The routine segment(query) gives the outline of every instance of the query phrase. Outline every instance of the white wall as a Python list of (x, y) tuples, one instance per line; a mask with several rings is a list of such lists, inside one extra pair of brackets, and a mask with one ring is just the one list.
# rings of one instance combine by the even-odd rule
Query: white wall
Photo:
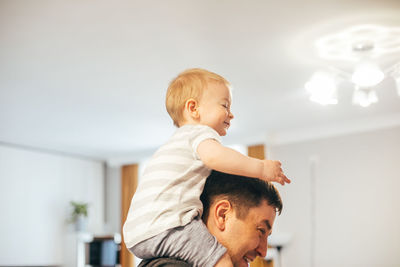
[[(292, 184), (279, 188), (284, 202), (284, 210), (281, 216), (277, 218), (274, 231), (293, 233), (293, 239), (289, 246), (282, 251), (283, 267), (382, 267), (400, 266), (400, 133), (400, 126), (389, 129), (318, 140), (269, 147), (269, 156), (282, 161), (283, 167), (289, 177), (293, 180)], [(315, 176), (315, 184), (311, 181)]]
[(70, 212), (70, 200), (89, 202), (89, 216), (88, 229), (93, 232), (102, 232), (104, 219), (103, 188), (104, 171), (102, 162), (5, 146), (0, 146), (0, 212), (1, 216), (0, 229), (0, 265), (54, 265), (75, 266), (68, 253), (74, 246), (70, 237), (74, 235), (73, 227), (66, 222)]
[(106, 191), (105, 189), (106, 195), (105, 194), (106, 202), (106, 228), (108, 232), (113, 233), (121, 233), (121, 198), (122, 200), (121, 191), (121, 166), (107, 166), (106, 175)]

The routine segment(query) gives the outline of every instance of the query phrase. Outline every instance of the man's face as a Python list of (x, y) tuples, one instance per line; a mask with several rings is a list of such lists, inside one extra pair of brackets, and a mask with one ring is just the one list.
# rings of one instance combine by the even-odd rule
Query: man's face
[(268, 203), (264, 200), (260, 206), (252, 208), (248, 211), (247, 217), (242, 220), (237, 218), (236, 215), (230, 216), (226, 223), (226, 231), (224, 235), (224, 241), (220, 243), (226, 247), (235, 267), (247, 267), (249, 262), (253, 261), (257, 256), (264, 257), (266, 256), (267, 248), (267, 240), (272, 231), (272, 227), (275, 219), (276, 213), (275, 209), (267, 204)]

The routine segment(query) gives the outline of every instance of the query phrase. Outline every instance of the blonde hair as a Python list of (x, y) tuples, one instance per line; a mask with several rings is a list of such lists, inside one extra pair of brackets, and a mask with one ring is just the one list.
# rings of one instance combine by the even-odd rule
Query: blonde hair
[(172, 119), (175, 126), (179, 127), (183, 120), (183, 112), (185, 105), (186, 101), (191, 98), (197, 101), (199, 101), (201, 97), (204, 90), (207, 86), (210, 81), (219, 82), (230, 88), (230, 83), (226, 79), (221, 76), (217, 74), (204, 69), (198, 68), (191, 68), (193, 69), (188, 69), (180, 73), (176, 78), (172, 80), (168, 88), (166, 96), (166, 107), (167, 111)]

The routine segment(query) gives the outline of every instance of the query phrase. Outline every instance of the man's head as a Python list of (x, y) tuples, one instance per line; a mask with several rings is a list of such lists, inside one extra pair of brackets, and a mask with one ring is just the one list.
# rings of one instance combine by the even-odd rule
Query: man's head
[[(231, 99), (230, 84), (226, 79), (215, 73), (202, 69), (196, 68), (194, 69), (189, 69), (179, 74), (170, 84), (167, 91), (166, 100), (166, 107), (169, 114), (173, 120), (175, 126), (179, 127), (188, 122), (193, 122), (197, 122), (205, 124), (217, 129), (220, 127), (219, 122), (214, 120), (217, 117), (221, 117), (225, 116), (225, 118), (221, 118), (222, 122), (227, 122), (229, 128), (229, 121), (234, 117), (230, 112)], [(205, 115), (212, 113), (212, 120)], [(219, 132), (223, 133), (225, 132), (222, 128)]]
[(267, 249), (267, 238), (271, 233), (276, 214), (280, 214), (282, 207), (282, 202), (279, 193), (275, 187), (271, 184), (258, 179), (232, 175), (213, 171), (207, 179), (201, 198), (204, 208), (203, 219), (208, 228), (221, 244), (226, 247), (235, 267), (245, 266), (257, 256), (265, 257)]

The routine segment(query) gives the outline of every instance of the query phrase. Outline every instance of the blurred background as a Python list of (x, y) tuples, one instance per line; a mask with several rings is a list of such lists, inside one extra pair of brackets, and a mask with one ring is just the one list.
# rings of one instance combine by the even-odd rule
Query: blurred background
[[(1, 0), (0, 8), (0, 266), (78, 266), (82, 242), (102, 237), (118, 241), (124, 207), (124, 173), (130, 173), (129, 166), (134, 166), (136, 183), (147, 159), (173, 133), (174, 128), (164, 106), (165, 93), (169, 83), (179, 72), (192, 67), (206, 68), (223, 76), (232, 83), (234, 121), (223, 143), (246, 153), (249, 146), (260, 145), (267, 158), (281, 160), (285, 173), (294, 181), (290, 186), (279, 187), (284, 203), (284, 211), (276, 221), (273, 241), (285, 240), (276, 266), (295, 267), (304, 266), (389, 267), (400, 266), (400, 197), (397, 191), (400, 185), (400, 2), (396, 0), (369, 1), (353, 0), (342, 1), (294, 0), (284, 1), (189, 1), (177, 0), (155, 1), (125, 1)], [(71, 200), (89, 204), (85, 236), (77, 232), (70, 221)]]

